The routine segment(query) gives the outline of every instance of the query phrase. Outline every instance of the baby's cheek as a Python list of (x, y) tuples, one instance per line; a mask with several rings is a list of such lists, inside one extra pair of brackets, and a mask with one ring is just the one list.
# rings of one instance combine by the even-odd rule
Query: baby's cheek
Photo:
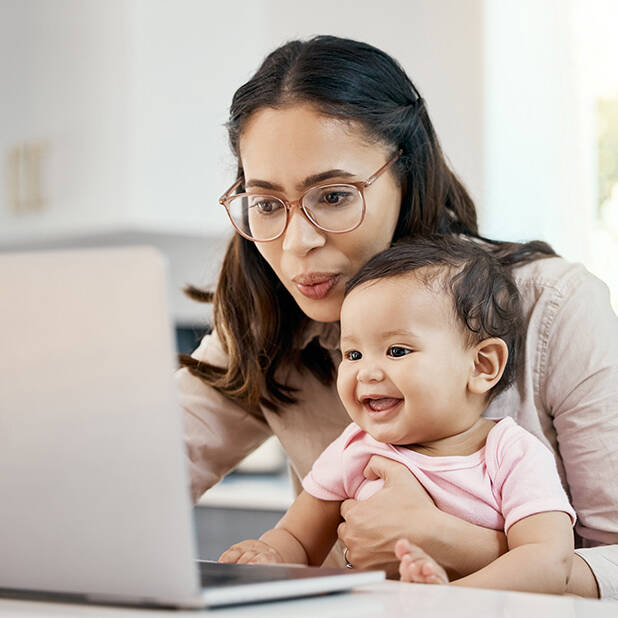
[(383, 479), (380, 478), (375, 480), (365, 480), (359, 487), (354, 497), (358, 500), (366, 500), (371, 497), (376, 493), (383, 487), (384, 483)]
[(340, 365), (337, 378), (337, 392), (344, 405), (347, 409), (351, 404), (351, 399), (353, 392), (351, 385), (351, 378), (349, 370), (347, 370)]

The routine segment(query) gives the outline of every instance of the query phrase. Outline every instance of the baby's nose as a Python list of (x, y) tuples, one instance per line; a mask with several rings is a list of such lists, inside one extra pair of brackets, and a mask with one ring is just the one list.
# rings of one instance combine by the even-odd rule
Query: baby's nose
[(359, 370), (357, 376), (357, 380), (361, 382), (373, 382), (380, 381), (384, 379), (384, 374), (381, 368), (377, 364), (372, 364), (364, 367)]

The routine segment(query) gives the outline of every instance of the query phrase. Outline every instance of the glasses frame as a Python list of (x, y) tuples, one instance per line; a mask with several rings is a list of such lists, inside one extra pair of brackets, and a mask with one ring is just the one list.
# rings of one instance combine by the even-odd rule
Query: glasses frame
[[(290, 213), (293, 207), (297, 207), (311, 224), (318, 229), (327, 233), (340, 234), (352, 231), (360, 226), (364, 220), (366, 211), (366, 203), (364, 190), (371, 185), (391, 166), (399, 159), (404, 151), (400, 150), (397, 153), (368, 178), (364, 181), (322, 184), (317, 183), (309, 187), (295, 200), (288, 200), (282, 192), (272, 191), (268, 193), (234, 193), (243, 182), (245, 177), (239, 178), (219, 199), (219, 203), (225, 207), (228, 217), (236, 231), (245, 238), (253, 242), (270, 242), (276, 240), (285, 234), (290, 220)], [(303, 207), (303, 199), (309, 192), (319, 187), (325, 188), (346, 186), (355, 188), (361, 194), (362, 210), (359, 222), (350, 228), (343, 230), (333, 231), (320, 226)], [(230, 202), (235, 198), (258, 195), (276, 198), (284, 204), (286, 211), (286, 218), (284, 227), (278, 235), (266, 240), (260, 240), (253, 238), (242, 231), (235, 223), (229, 209)]]

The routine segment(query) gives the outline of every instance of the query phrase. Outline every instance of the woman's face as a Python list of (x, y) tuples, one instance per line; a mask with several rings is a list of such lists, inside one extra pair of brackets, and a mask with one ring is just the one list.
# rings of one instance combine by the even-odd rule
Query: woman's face
[[(240, 155), (248, 192), (265, 193), (265, 186), (282, 193), (291, 201), (298, 199), (306, 188), (306, 179), (321, 174), (321, 183), (365, 181), (381, 167), (394, 153), (385, 146), (370, 143), (360, 125), (323, 115), (310, 105), (297, 104), (278, 109), (264, 108), (254, 113), (249, 119), (239, 141)], [(313, 226), (298, 208), (293, 208), (285, 233), (275, 241), (256, 243), (257, 248), (304, 312), (312, 319), (323, 322), (339, 321), (345, 283), (367, 260), (390, 245), (398, 218), (401, 199), (401, 186), (390, 169), (365, 189), (366, 215), (360, 226), (351, 232), (339, 234), (325, 232)]]

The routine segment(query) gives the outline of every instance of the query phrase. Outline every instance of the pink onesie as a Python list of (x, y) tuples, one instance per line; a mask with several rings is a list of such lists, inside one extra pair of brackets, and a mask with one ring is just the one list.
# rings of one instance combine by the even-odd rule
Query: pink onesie
[(565, 511), (575, 523), (576, 517), (560, 481), (553, 455), (538, 439), (509, 418), (493, 419), (497, 424), (489, 431), (484, 448), (470, 455), (435, 457), (420, 454), (409, 449), (378, 442), (354, 423), (349, 424), (341, 435), (322, 452), (303, 481), (303, 489), (321, 500), (367, 499), (384, 485), (381, 479), (370, 481), (363, 476), (363, 471), (372, 455), (381, 455), (406, 465), (431, 496), (438, 508), (476, 525), (506, 531), (516, 522), (525, 517), (542, 512), (553, 511)]

